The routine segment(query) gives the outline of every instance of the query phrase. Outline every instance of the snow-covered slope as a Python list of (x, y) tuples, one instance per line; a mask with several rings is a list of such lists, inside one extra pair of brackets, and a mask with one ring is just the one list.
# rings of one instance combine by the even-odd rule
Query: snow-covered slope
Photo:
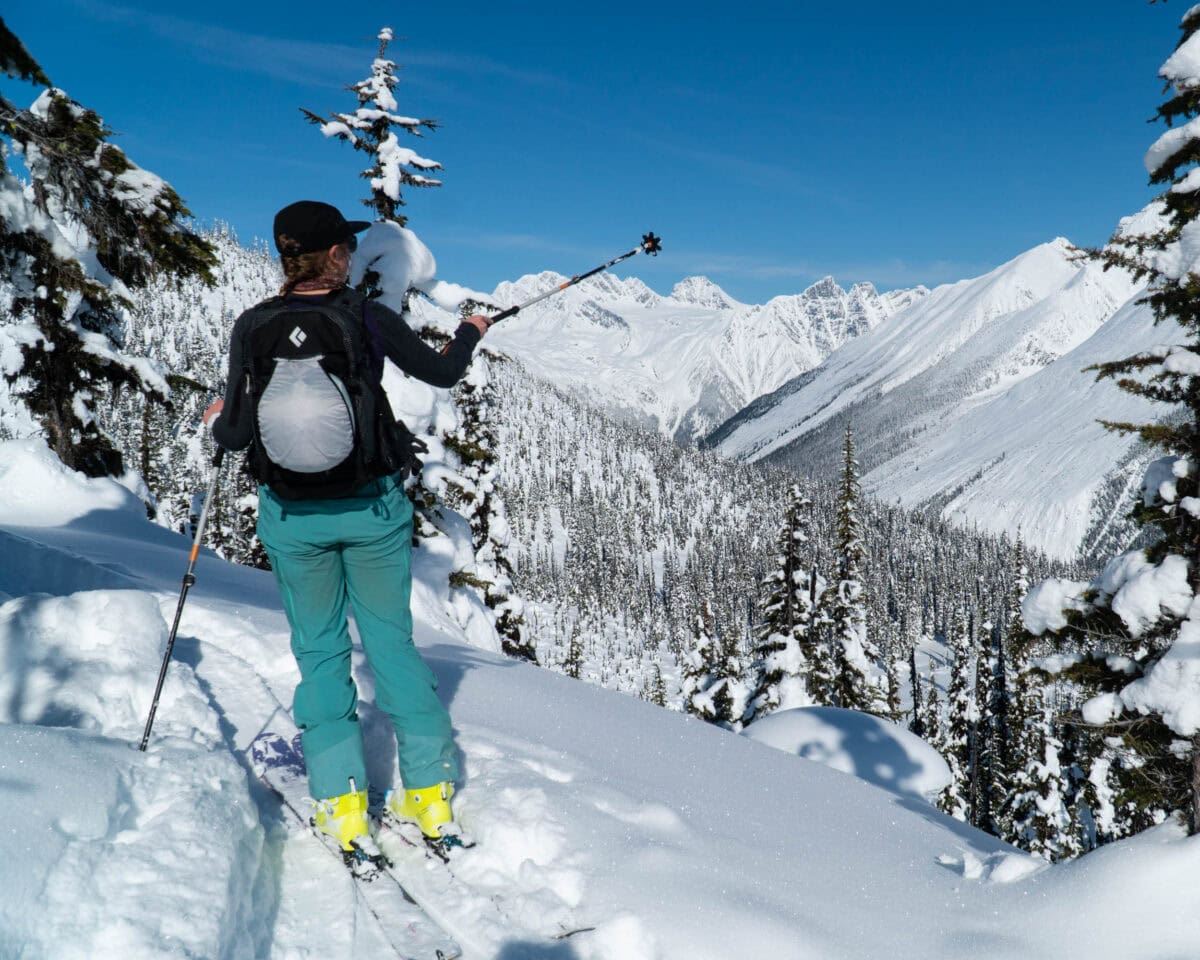
[[(1092, 446), (1091, 424), (1105, 397), (1114, 398), (1109, 410), (1123, 408), (1111, 384), (1092, 389), (1092, 374), (1080, 372), (1087, 363), (1118, 357), (1141, 345), (1144, 331), (1121, 324), (1109, 330), (1110, 319), (1138, 293), (1129, 276), (1074, 259), (1065, 239), (1036, 247), (983, 277), (940, 287), (832, 354), (822, 366), (754, 403), (717, 430), (711, 438), (725, 454), (745, 459), (769, 458), (831, 473), (836, 467), (845, 425), (852, 425), (867, 490), (910, 505), (955, 495), (968, 482), (979, 489), (975, 498), (955, 502), (953, 517), (1012, 534), (1021, 526), (1032, 543), (1056, 556), (1073, 556), (1090, 524), (1090, 502), (1101, 480), (1130, 448), (1129, 440)], [(1012, 470), (994, 471), (998, 459), (1014, 455)], [(1021, 400), (1036, 388), (1037, 403)]]
[[(870, 284), (857, 284), (847, 293), (829, 277), (797, 295), (778, 297), (763, 305), (741, 305), (705, 277), (690, 277), (677, 284), (669, 297), (660, 297), (639, 280), (602, 273), (505, 321), (489, 334), (490, 344), (519, 356), (537, 375), (637, 422), (651, 424), (671, 436), (689, 443), (759, 396), (815, 366), (843, 343), (875, 327), (907, 299), (921, 297), (923, 289), (880, 296)], [(567, 278), (548, 272), (499, 285), (490, 300), (506, 307), (561, 284)]]
[[(467, 770), (459, 811), (481, 843), (457, 862), (469, 899), (461, 912), (477, 941), (467, 960), (555, 957), (579, 960), (723, 960), (737, 956), (841, 960), (861, 958), (1058, 958), (1067, 953), (1095, 960), (1149, 960), (1190, 955), (1200, 896), (1191, 880), (1200, 866), (1200, 846), (1171, 824), (1064, 866), (1048, 867), (938, 813), (924, 803), (667, 711), (467, 646), (447, 606), (444, 565), (424, 548), (416, 553), (415, 632), (451, 707)], [(4, 484), (29, 505), (54, 488), (64, 509), (0, 509), (5, 548), (0, 563), (0, 642), (7, 695), (0, 699), (3, 788), (11, 796), (10, 827), (0, 839), (6, 895), (0, 902), (0, 942), (4, 955), (28, 957), (274, 957), (386, 955), (378, 932), (339, 866), (306, 834), (288, 834), (271, 799), (249, 777), (243, 752), (260, 730), (288, 728), (287, 708), (296, 676), (271, 576), (202, 555), (150, 751), (134, 750), (187, 551), (185, 540), (146, 522), (116, 484), (68, 476), (34, 443), (0, 445)], [(371, 700), (372, 676), (356, 656), (372, 778), (381, 786), (394, 776), (393, 746)], [(543, 939), (563, 925), (596, 927), (561, 944)]]
[(939, 430), (926, 432), (919, 442), (867, 476), (866, 481), (879, 496), (911, 505), (946, 494), (943, 515), (993, 532), (1020, 530), (1027, 541), (1050, 554), (1064, 557), (1102, 537), (1106, 516), (1097, 500), (1114, 481), (1129, 488), (1110, 509), (1123, 513), (1140, 482), (1146, 454), (1138, 455), (1137, 441), (1106, 429), (1097, 419), (1144, 423), (1162, 415), (1162, 407), (1119, 390), (1111, 380), (1097, 381), (1087, 367), (1130, 354), (1150, 344), (1174, 342), (1182, 334), (1172, 323), (1155, 326), (1149, 307), (1130, 300), (1088, 340), (1022, 382), (966, 411)]

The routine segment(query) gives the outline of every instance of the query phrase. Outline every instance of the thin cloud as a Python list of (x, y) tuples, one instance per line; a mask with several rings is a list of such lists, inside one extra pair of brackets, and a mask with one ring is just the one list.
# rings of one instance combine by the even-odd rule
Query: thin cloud
[(717, 150), (643, 134), (633, 129), (624, 132), (629, 139), (640, 140), (657, 153), (670, 153), (699, 164), (720, 170), (723, 178), (735, 183), (741, 181), (769, 188), (776, 193), (783, 192), (816, 200), (846, 210), (860, 210), (865, 205), (863, 201), (832, 191), (827, 183), (817, 183), (805, 178), (802, 172), (796, 165), (779, 163), (742, 156), (734, 150)]
[[(94, 19), (140, 26), (167, 40), (179, 42), (209, 63), (240, 71), (253, 72), (307, 86), (344, 86), (347, 77), (362, 69), (365, 57), (374, 52), (375, 37), (364, 35), (362, 43), (354, 45), (321, 41), (309, 41), (242, 32), (173, 15), (133, 9), (101, 0), (75, 0), (76, 6)], [(404, 47), (401, 68), (410, 65), (451, 72), (491, 75), (531, 84), (562, 84), (560, 78), (519, 69), (487, 57), (458, 55), (437, 51), (419, 51)], [(439, 85), (422, 78), (405, 78), (405, 82), (417, 88), (435, 88)]]

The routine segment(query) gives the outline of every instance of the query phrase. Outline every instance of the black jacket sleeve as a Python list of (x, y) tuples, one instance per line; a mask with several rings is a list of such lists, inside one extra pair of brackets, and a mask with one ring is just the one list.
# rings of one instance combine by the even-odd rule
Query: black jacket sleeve
[(238, 451), (246, 448), (252, 440), (252, 413), (247, 381), (243, 367), (243, 343), (248, 313), (243, 313), (235, 322), (231, 335), (229, 354), (229, 365), (222, 412), (212, 423), (213, 437), (218, 444), (227, 450)]
[(440, 352), (429, 346), (416, 335), (400, 315), (383, 305), (371, 300), (367, 307), (373, 325), (379, 331), (385, 355), (404, 372), (435, 387), (449, 388), (459, 381), (469, 366), (473, 351), (482, 336), (472, 324), (460, 323), (452, 340)]

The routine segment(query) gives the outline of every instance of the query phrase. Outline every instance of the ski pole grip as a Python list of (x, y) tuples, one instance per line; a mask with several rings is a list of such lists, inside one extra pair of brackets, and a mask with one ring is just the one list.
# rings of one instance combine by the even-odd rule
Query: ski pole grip
[(513, 306), (493, 316), (489, 317), (489, 326), (499, 321), (508, 318), (517, 314), (520, 310), (520, 306)]
[(212, 461), (212, 465), (215, 469), (219, 469), (221, 466), (226, 452), (225, 448), (217, 445), (217, 449)]

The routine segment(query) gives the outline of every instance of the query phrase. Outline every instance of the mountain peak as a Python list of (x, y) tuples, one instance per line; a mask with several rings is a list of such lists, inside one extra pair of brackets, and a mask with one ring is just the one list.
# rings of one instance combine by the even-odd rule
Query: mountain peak
[(670, 298), (679, 302), (714, 309), (730, 309), (738, 305), (722, 289), (706, 277), (694, 276), (680, 281), (673, 287)]
[(842, 298), (845, 293), (832, 276), (826, 276), (803, 291), (801, 296), (806, 299)]

